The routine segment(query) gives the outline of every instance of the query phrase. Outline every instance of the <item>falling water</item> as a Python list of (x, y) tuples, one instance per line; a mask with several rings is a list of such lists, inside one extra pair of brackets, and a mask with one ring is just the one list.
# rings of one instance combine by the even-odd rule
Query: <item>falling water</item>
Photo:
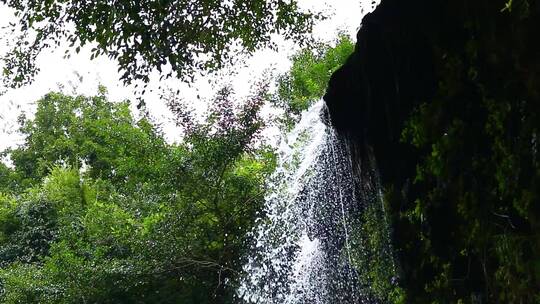
[(324, 104), (322, 100), (315, 103), (303, 116), (292, 132), (283, 140), (279, 148), (279, 165), (270, 183), (263, 217), (259, 219), (252, 235), (254, 241), (251, 257), (245, 267), (246, 276), (238, 292), (240, 298), (249, 303), (288, 304), (375, 303), (384, 302), (380, 285), (373, 286), (373, 280), (382, 278), (383, 282), (390, 281), (395, 272), (383, 210), (380, 190), (372, 173), (355, 174), (359, 169), (355, 167), (349, 144), (338, 136), (334, 130), (323, 122)]

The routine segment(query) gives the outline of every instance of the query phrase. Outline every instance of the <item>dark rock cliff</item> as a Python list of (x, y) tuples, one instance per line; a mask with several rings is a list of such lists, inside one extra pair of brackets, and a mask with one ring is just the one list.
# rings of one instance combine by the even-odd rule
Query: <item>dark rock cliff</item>
[(411, 170), (403, 160), (410, 156), (411, 150), (399, 142), (400, 134), (405, 120), (416, 105), (429, 99), (433, 94), (435, 87), (431, 48), (428, 42), (428, 34), (424, 27), (433, 22), (433, 14), (429, 6), (421, 5), (420, 1), (391, 1), (383, 1), (374, 12), (368, 14), (363, 18), (361, 27), (357, 35), (357, 41), (354, 53), (349, 58), (347, 62), (332, 75), (324, 99), (327, 103), (333, 125), (338, 131), (362, 145), (366, 144), (373, 148), (384, 180), (395, 179), (401, 172)]
[(400, 281), (406, 294), (404, 303), (536, 303), (540, 301), (540, 163), (538, 140), (540, 134), (540, 5), (538, 1), (522, 0), (432, 1), (424, 0), (383, 0), (376, 10), (363, 18), (354, 52), (343, 66), (332, 75), (325, 97), (331, 122), (350, 147), (355, 164), (354, 173), (360, 180), (378, 170), (388, 205), (387, 214), (391, 222), (395, 252), (401, 266)]

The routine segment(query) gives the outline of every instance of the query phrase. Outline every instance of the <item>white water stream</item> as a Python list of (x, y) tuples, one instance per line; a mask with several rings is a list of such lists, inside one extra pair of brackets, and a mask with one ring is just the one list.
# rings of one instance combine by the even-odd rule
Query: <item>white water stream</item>
[(351, 156), (347, 146), (341, 142), (333, 129), (323, 123), (321, 116), (323, 112), (324, 102), (320, 99), (303, 116), (294, 129), (280, 144), (278, 169), (271, 180), (263, 217), (259, 219), (252, 236), (254, 240), (252, 254), (244, 269), (247, 275), (238, 291), (239, 297), (249, 303), (287, 304), (372, 303), (365, 294), (365, 286), (359, 282), (359, 275), (351, 249), (351, 230), (359, 227), (359, 208), (362, 208), (357, 200)]

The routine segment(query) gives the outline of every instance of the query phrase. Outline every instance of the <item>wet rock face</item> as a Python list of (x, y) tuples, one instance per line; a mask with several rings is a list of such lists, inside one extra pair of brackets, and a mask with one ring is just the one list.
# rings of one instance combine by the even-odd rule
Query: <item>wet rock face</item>
[(403, 169), (404, 163), (398, 161), (410, 153), (398, 142), (404, 121), (416, 105), (429, 99), (433, 94), (435, 87), (435, 79), (432, 66), (432, 53), (428, 37), (433, 29), (428, 27), (434, 17), (429, 4), (417, 1), (383, 0), (376, 10), (363, 18), (361, 27), (358, 33), (355, 50), (346, 63), (332, 75), (324, 99), (327, 103), (333, 125), (340, 133), (352, 138), (363, 146), (367, 145), (373, 148), (381, 170), (383, 180), (394, 177)]

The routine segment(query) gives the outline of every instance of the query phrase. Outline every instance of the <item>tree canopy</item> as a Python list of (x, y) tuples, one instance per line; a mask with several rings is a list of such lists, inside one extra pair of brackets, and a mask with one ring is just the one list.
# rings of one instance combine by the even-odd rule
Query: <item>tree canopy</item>
[(271, 40), (272, 34), (282, 34), (287, 38), (300, 42), (306, 41), (318, 14), (300, 10), (297, 1), (266, 0), (228, 1), (195, 0), (185, 1), (172, 0), (160, 1), (37, 1), (3, 0), (0, 2), (15, 10), (18, 24), (12, 24), (12, 32), (19, 36), (4, 59), (5, 65), (2, 75), (4, 84), (13, 87), (31, 82), (38, 69), (35, 63), (36, 58), (44, 49), (57, 47), (65, 43), (69, 43), (69, 49), (78, 52), (85, 45), (92, 45), (91, 57), (105, 55), (116, 61), (122, 74), (121, 79), (128, 84), (135, 80), (148, 82), (150, 72), (155, 69), (164, 77), (175, 77), (185, 80), (191, 79), (197, 71), (215, 70), (232, 61), (232, 56), (242, 52), (250, 53), (264, 46), (273, 46)]
[(0, 303), (235, 303), (235, 287), (241, 274), (248, 245), (247, 236), (261, 207), (265, 191), (264, 182), (275, 166), (273, 151), (256, 139), (263, 126), (258, 114), (266, 91), (263, 85), (241, 107), (234, 106), (232, 90), (225, 88), (216, 95), (210, 115), (202, 122), (188, 119), (194, 115), (182, 108), (176, 112), (186, 124), (185, 137), (181, 143), (170, 144), (166, 142), (158, 128), (147, 118), (135, 119), (130, 112), (128, 102), (110, 103), (103, 91), (96, 96), (71, 96), (52, 92), (39, 100), (36, 116), (31, 119), (21, 119), (21, 128), (27, 139), (19, 148), (6, 152), (13, 160), (13, 167), (0, 167)]
[(285, 110), (284, 117), (280, 120), (290, 127), (293, 123), (299, 119), (301, 113), (309, 108), (312, 103), (322, 97), (327, 87), (329, 79), (333, 72), (343, 64), (354, 49), (354, 44), (347, 35), (340, 34), (333, 44), (327, 43), (319, 43), (311, 47), (302, 48), (291, 57), (292, 62), (292, 66), (288, 72), (278, 76), (277, 82), (278, 86), (277, 93), (273, 98), (274, 104)]
[(134, 163), (142, 161), (147, 164), (157, 164), (165, 152), (165, 143), (159, 131), (148, 121), (143, 119), (136, 121), (129, 110), (129, 102), (113, 103), (107, 101), (106, 92), (102, 91), (99, 95), (90, 97), (82, 96), (70, 96), (53, 92), (46, 95), (38, 101), (36, 115), (31, 119), (20, 117), (20, 131), (26, 138), (26, 144), (8, 152), (18, 174), (26, 185), (34, 184), (49, 174), (51, 169), (59, 165), (65, 165), (75, 168), (86, 168), (88, 177), (112, 180), (133, 186), (142, 180), (154, 178), (157, 170), (154, 166), (139, 166)]

